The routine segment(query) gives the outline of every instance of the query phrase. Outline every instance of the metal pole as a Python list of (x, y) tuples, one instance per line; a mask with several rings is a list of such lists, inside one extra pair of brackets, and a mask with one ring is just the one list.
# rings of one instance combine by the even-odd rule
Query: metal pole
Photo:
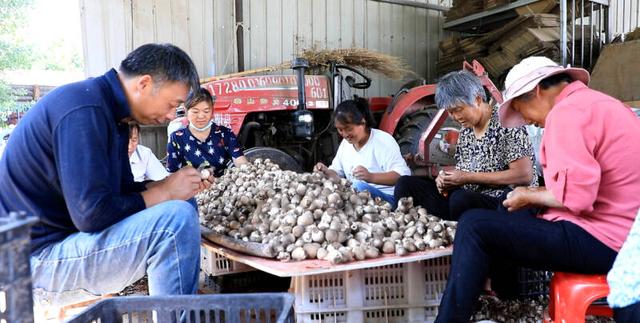
[(593, 60), (593, 43), (594, 39), (593, 35), (594, 19), (594, 3), (590, 3), (590, 16), (589, 20), (590, 28), (590, 33), (589, 54), (589, 67), (592, 68), (594, 63)]
[(624, 40), (624, 35), (626, 32), (625, 22), (626, 22), (626, 1), (623, 0), (622, 3), (622, 23), (621, 36), (623, 42)]
[(567, 7), (566, 0), (560, 0), (560, 31), (561, 61), (561, 65), (566, 67), (567, 59)]
[(575, 0), (572, 0), (572, 11), (571, 9), (572, 17), (571, 21), (572, 31), (571, 40), (572, 44), (571, 51), (571, 66), (575, 65), (575, 40), (576, 36), (575, 29), (575, 12), (576, 8), (575, 4)]
[(606, 35), (603, 31), (603, 26), (604, 10), (602, 4), (599, 5), (598, 16), (598, 28), (599, 40), (598, 49), (600, 54), (602, 49), (603, 44), (606, 40)]
[(424, 3), (415, 1), (401, 0), (373, 0), (373, 1), (393, 4), (406, 6), (418, 8), (434, 10), (444, 12), (449, 11), (450, 7), (438, 5), (436, 4)]
[(605, 8), (603, 16), (604, 21), (603, 22), (603, 26), (605, 30), (605, 44), (607, 44), (611, 41), (611, 37), (610, 32), (611, 32), (609, 14), (609, 6), (605, 6)]
[(580, 66), (584, 68), (584, 30), (585, 26), (584, 11), (584, 0), (581, 0), (580, 24), (581, 34), (581, 39), (580, 43), (581, 47), (580, 60)]

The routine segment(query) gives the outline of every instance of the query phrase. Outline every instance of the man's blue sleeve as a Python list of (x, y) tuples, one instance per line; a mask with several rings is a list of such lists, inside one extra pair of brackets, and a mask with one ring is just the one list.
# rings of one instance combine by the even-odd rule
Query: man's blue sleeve
[(122, 192), (120, 179), (112, 173), (110, 153), (118, 149), (117, 145), (118, 138), (111, 138), (109, 119), (101, 108), (95, 107), (87, 107), (73, 111), (60, 120), (53, 132), (54, 155), (64, 197), (71, 218), (75, 226), (82, 232), (93, 232), (102, 230), (139, 211), (145, 209), (145, 203), (140, 193)]

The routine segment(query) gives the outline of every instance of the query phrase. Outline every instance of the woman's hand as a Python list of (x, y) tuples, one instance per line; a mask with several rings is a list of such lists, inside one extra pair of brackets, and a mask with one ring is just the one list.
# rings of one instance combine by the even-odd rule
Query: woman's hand
[[(449, 190), (449, 189), (461, 186), (467, 183), (465, 179), (466, 172), (459, 170), (450, 170), (448, 171), (444, 171), (439, 174), (438, 178), (443, 177), (441, 178), (442, 184), (441, 190)], [(438, 183), (437, 179), (435, 183)]]
[(438, 190), (439, 193), (442, 194), (447, 191), (445, 188), (444, 181), (443, 176), (444, 178), (444, 172), (445, 171), (441, 170), (435, 180), (436, 186)]
[(520, 209), (524, 208), (532, 204), (532, 193), (534, 192), (527, 187), (516, 187), (515, 189), (507, 194), (507, 198), (503, 202), (503, 206), (510, 212), (516, 211)]
[(539, 206), (555, 208), (564, 208), (564, 206), (554, 197), (552, 192), (547, 190), (545, 187), (516, 187), (515, 189), (507, 194), (507, 198), (503, 202), (503, 206), (506, 207), (509, 212), (515, 211), (528, 206)]
[(372, 175), (365, 167), (360, 165), (360, 166), (355, 167), (352, 172), (352, 175), (357, 179), (366, 182), (372, 182)]
[(322, 162), (318, 162), (314, 167), (314, 169), (313, 170), (318, 172), (325, 173), (328, 169), (328, 167), (324, 164)]

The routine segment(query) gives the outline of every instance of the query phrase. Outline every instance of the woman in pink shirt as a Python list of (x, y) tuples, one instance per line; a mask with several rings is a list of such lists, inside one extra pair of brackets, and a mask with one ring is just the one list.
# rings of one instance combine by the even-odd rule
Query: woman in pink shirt
[(505, 82), (505, 101), (500, 109), (500, 121), (506, 128), (530, 124), (545, 128), (540, 153), (546, 187), (534, 188), (520, 187), (511, 192), (503, 203), (510, 212), (529, 207), (541, 209), (538, 217), (512, 214), (506, 215), (487, 210), (469, 210), (461, 216), (454, 244), (451, 271), (436, 322), (468, 322), (490, 268), (506, 263), (541, 270), (561, 271), (594, 274), (607, 274), (633, 222), (640, 203), (640, 168), (637, 160), (640, 156), (640, 123), (630, 109), (616, 99), (587, 87), (589, 76), (588, 71), (577, 68), (563, 68), (546, 57), (529, 57), (510, 69)]

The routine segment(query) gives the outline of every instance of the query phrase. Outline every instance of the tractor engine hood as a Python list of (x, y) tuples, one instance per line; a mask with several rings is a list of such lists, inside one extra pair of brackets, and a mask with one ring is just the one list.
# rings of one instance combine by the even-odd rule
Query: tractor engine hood
[[(247, 113), (259, 111), (263, 112), (287, 110), (296, 110), (298, 103), (297, 83), (295, 75), (262, 75), (231, 78), (209, 82), (201, 85), (215, 95), (215, 102), (214, 109), (215, 113)], [(305, 90), (307, 98), (306, 109), (331, 109), (329, 80), (327, 76), (315, 75), (305, 75)]]

